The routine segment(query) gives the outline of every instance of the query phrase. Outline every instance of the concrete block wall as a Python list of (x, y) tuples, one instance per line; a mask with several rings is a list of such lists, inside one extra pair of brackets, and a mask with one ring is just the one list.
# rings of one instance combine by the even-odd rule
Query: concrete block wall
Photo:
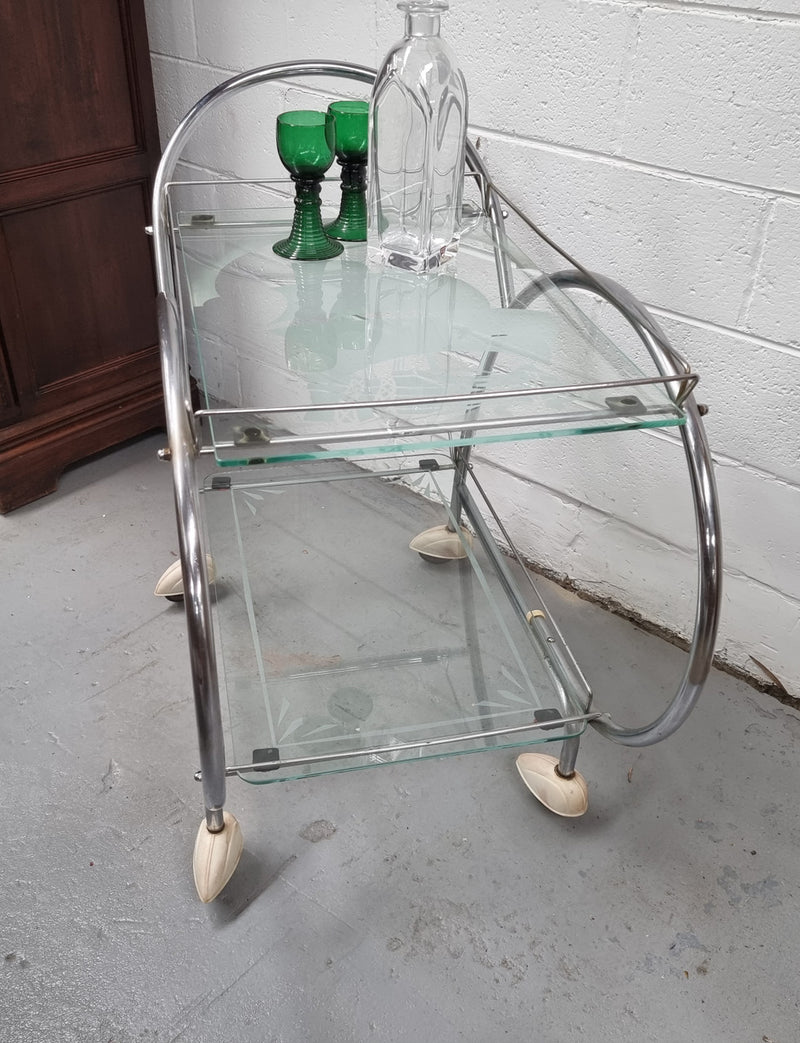
[[(585, 264), (620, 281), (651, 308), (676, 347), (690, 359), (702, 377), (697, 397), (711, 407), (707, 420), (723, 511), (726, 576), (718, 655), (732, 666), (763, 678), (758, 662), (776, 675), (791, 695), (800, 696), (800, 314), (797, 261), (800, 250), (800, 3), (796, 0), (509, 0), (452, 0), (444, 31), (460, 57), (469, 84), (472, 130), (496, 180), (544, 229)], [(688, 485), (680, 440), (664, 431), (539, 441), (482, 451), (492, 492), (513, 536), (528, 557), (586, 590), (680, 634), (692, 629), (696, 564)], [(374, 66), (399, 34), (401, 16), (390, 0), (354, 0), (346, 6), (318, 0), (242, 0), (222, 5), (216, 0), (146, 0), (162, 137), (166, 138), (195, 98), (233, 72), (274, 61), (306, 57), (344, 58)]]

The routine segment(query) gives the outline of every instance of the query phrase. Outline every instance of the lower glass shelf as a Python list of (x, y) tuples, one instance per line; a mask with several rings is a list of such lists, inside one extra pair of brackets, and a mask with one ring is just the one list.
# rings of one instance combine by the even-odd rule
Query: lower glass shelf
[[(419, 495), (408, 485), (443, 495), (450, 468), (431, 471), (406, 461), (401, 481), (396, 472), (372, 472), (345, 462), (272, 467), (262, 481), (249, 469), (210, 477), (203, 487), (204, 514), (216, 575), (214, 602), (220, 672), (227, 694), (230, 771), (253, 783), (267, 783), (406, 760), (542, 742), (582, 733), (588, 711), (589, 693), (558, 656), (539, 625), (545, 618), (537, 598), (508, 597), (509, 568), (496, 563), (477, 538), (463, 537), (464, 558), (433, 565), (408, 548), (417, 532), (446, 521), (445, 507)], [(535, 616), (527, 619), (524, 607), (529, 601)]]

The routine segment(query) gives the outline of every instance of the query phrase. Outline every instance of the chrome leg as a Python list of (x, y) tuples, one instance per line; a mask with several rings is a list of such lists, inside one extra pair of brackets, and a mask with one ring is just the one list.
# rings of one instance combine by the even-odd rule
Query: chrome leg
[(460, 526), (463, 510), (463, 500), (461, 495), (469, 468), (469, 463), (472, 447), (468, 445), (454, 448), (451, 454), (454, 463), (453, 482), (450, 500), (450, 516), (446, 524), (449, 531), (456, 532), (456, 526)]
[(224, 812), (222, 807), (210, 808), (206, 806), (206, 829), (211, 833), (218, 833), (222, 831), (224, 827)]
[(576, 772), (576, 763), (580, 740), (580, 736), (573, 736), (564, 740), (561, 749), (556, 771), (559, 776), (564, 779), (569, 779), (573, 778)]
[[(223, 810), (226, 796), (224, 743), (208, 583), (207, 560), (201, 549), (197, 522), (199, 509), (192, 478), (184, 479), (183, 475), (175, 481), (176, 505), (179, 517), (179, 538), (184, 579), (184, 597), (200, 761), (207, 827), (210, 832), (220, 832), (223, 827)], [(178, 461), (178, 469), (191, 473), (193, 463)]]
[(205, 816), (197, 835), (193, 859), (194, 879), (201, 901), (209, 902), (221, 891), (235, 870), (242, 851), (241, 831), (234, 817), (224, 811), (226, 793), (225, 754), (209, 591), (208, 560), (203, 549), (199, 521), (199, 506), (194, 471), (196, 441), (186, 374), (180, 358), (180, 334), (175, 304), (161, 292), (157, 302), (163, 378), (183, 581), (183, 589), (205, 810)]

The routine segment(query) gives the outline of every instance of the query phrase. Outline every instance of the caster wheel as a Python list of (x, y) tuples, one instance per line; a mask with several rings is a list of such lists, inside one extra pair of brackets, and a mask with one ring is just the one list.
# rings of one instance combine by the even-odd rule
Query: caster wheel
[(419, 534), (410, 542), (409, 547), (418, 553), (424, 561), (434, 564), (441, 564), (449, 561), (463, 559), (468, 554), (465, 545), (472, 547), (472, 534), (462, 526), (460, 534), (452, 531), (445, 525), (439, 525), (426, 530)]
[(542, 804), (555, 814), (565, 817), (578, 817), (584, 814), (588, 808), (588, 786), (583, 776), (577, 771), (568, 779), (557, 773), (558, 757), (539, 753), (523, 753), (516, 758), (516, 766), (525, 785)]
[(203, 903), (208, 903), (214, 900), (230, 880), (239, 862), (243, 848), (243, 837), (237, 819), (226, 810), (223, 814), (224, 829), (217, 833), (211, 833), (208, 829), (204, 818), (197, 835), (193, 858), (193, 874), (198, 895)]
[[(184, 599), (184, 594), (182, 568), (180, 560), (172, 563), (165, 571), (159, 579), (154, 590), (154, 595), (175, 603), (181, 603)], [(207, 554), (206, 559), (209, 583), (213, 583), (215, 579), (215, 569), (212, 557)]]

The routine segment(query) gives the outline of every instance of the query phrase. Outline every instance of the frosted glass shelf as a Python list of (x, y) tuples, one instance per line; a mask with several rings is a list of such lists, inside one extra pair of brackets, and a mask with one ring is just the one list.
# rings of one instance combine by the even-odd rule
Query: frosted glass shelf
[[(197, 382), (216, 461), (225, 466), (445, 448), (457, 445), (681, 424), (684, 418), (660, 376), (642, 372), (510, 242), (503, 246), (515, 296), (536, 279), (543, 289), (528, 308), (501, 307), (495, 254), (488, 222), (481, 222), (464, 238), (457, 259), (427, 278), (369, 264), (364, 244), (347, 244), (340, 258), (311, 262), (286, 261), (272, 253), (272, 244), (287, 235), (292, 211), (285, 204), (239, 209), (181, 209), (193, 199), (191, 186), (170, 186), (174, 242), (190, 368)], [(231, 188), (215, 193), (228, 198)]]
[[(521, 579), (516, 602), (508, 596), (509, 575), (502, 575), (476, 537), (466, 559), (441, 566), (425, 562), (407, 546), (416, 533), (443, 520), (443, 506), (421, 497), (394, 476), (381, 478), (349, 462), (317, 462), (303, 465), (279, 465), (264, 472), (233, 470), (208, 479), (201, 494), (216, 578), (214, 589), (219, 652), (228, 705), (229, 759), (247, 781), (263, 783), (425, 757), (517, 746), (581, 734), (588, 709), (589, 691), (550, 632), (536, 592)], [(445, 457), (442, 471), (403, 470), (406, 481), (446, 500), (448, 471)], [(274, 770), (254, 771), (248, 766), (272, 761)]]

